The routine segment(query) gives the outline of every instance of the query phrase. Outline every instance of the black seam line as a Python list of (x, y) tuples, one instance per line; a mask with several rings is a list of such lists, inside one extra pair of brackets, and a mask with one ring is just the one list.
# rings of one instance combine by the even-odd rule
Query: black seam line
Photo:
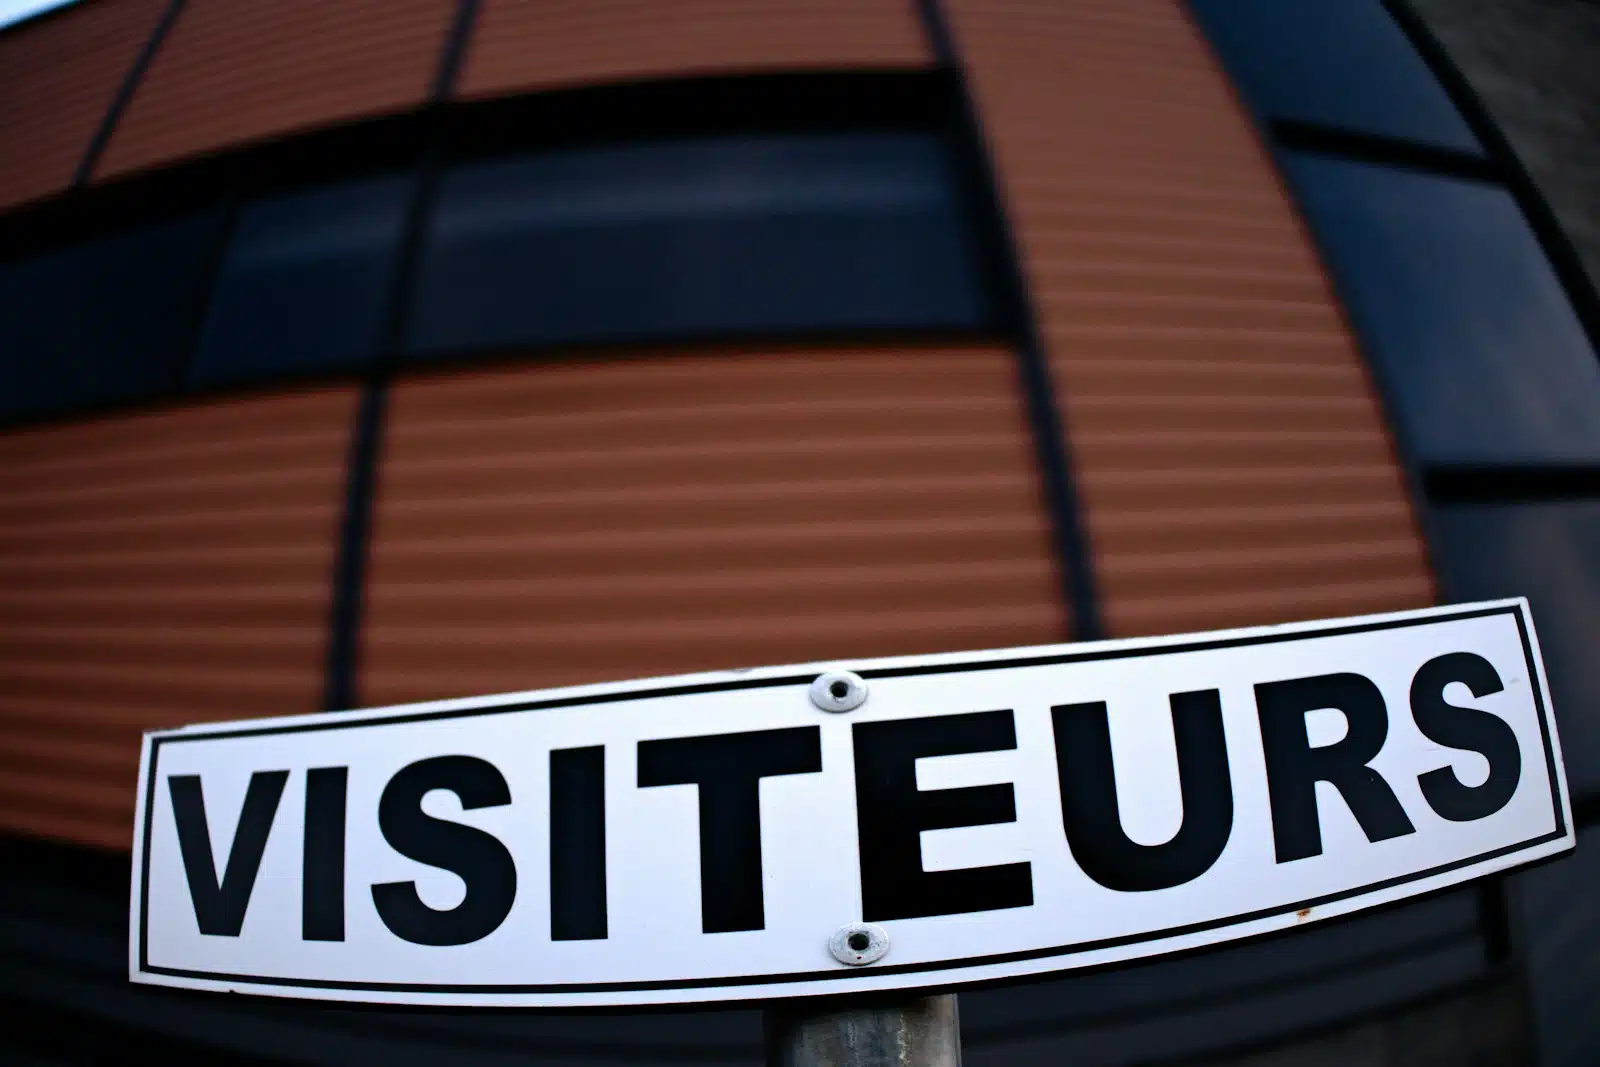
[(454, 91), (465, 57), (480, 5), (479, 0), (459, 0), (452, 24), (442, 50), (439, 65), (430, 94), (432, 100), (437, 103), (447, 100)]
[(1565, 836), (1560, 831), (1554, 832), (1433, 868), (1310, 899), (1196, 923), (1086, 942), (977, 957), (875, 968), (616, 983), (564, 984), (482, 984), (392, 983), (284, 978), (198, 971), (149, 965), (141, 958), (142, 972), (182, 978), (275, 986), (363, 991), (510, 994), (613, 992), (712, 988), (870, 978), (876, 975), (900, 975), (983, 967), (1092, 952), (1209, 931), (1313, 908), (1429, 878), (1536, 847)]
[(333, 570), (323, 705), (325, 710), (348, 710), (358, 705), (358, 674), (373, 513), (378, 484), (390, 380), (400, 361), (410, 318), (411, 299), (419, 276), (423, 238), (436, 200), (444, 151), (442, 125), (436, 121), (417, 165), (415, 182), (392, 267), (385, 317), (377, 351), (364, 384), (350, 444), (340, 536)]
[(937, 0), (915, 0), (915, 6), (926, 38), (936, 63), (943, 68), (955, 69), (959, 67), (959, 57), (947, 22)]
[(1491, 110), (1430, 27), (1406, 0), (1381, 0), (1458, 109), (1473, 132), (1499, 166), (1506, 182), (1552, 267), (1586, 333), (1592, 349), (1600, 351), (1600, 279), (1591, 278), (1582, 259), (1555, 212), (1495, 118)]
[(387, 404), (387, 384), (381, 379), (364, 383), (353, 422), (347, 458), (344, 505), (333, 568), (325, 672), (324, 711), (347, 710), (355, 705), (359, 644), (377, 462)]
[[(810, 685), (818, 672), (811, 672), (760, 679), (694, 683), (603, 694), (551, 698), (525, 702), (420, 712), (354, 720), (185, 732), (153, 737), (153, 745), (383, 726), (576, 707), (794, 685)], [(1194, 641), (1164, 646), (1090, 650), (953, 664), (931, 664), (863, 669), (858, 673), (867, 679), (911, 677), (932, 674), (956, 674), (1174, 654), (1338, 636), (1508, 614), (1521, 615), (1515, 604), (1491, 608), (1475, 608), (1422, 618), (1351, 624), (1321, 629)]]
[[(142, 887), (138, 928), (140, 972), (186, 978), (312, 988), (382, 991), (517, 993), (618, 992), (633, 990), (680, 989), (813, 981), (883, 974), (916, 973), (999, 964), (1087, 952), (1200, 932), (1301, 910), (1409, 883), (1538, 846), (1566, 836), (1561, 793), (1556, 775), (1548, 714), (1536, 683), (1539, 679), (1521, 607), (1508, 605), (1412, 619), (1392, 620), (1312, 631), (1311, 636), (1335, 636), (1510, 613), (1516, 617), (1543, 740), (1556, 829), (1548, 834), (1448, 864), (1316, 898), (1201, 923), (1092, 942), (960, 960), (878, 968), (868, 972), (824, 972), (641, 983), (603, 983), (567, 986), (435, 986), (414, 984), (344, 983), (312, 980), (264, 978), (152, 967), (148, 962), (148, 897), (151, 831), (159, 754), (163, 742), (202, 739), (198, 737), (152, 738), (150, 750), (141, 869)], [(1268, 634), (1158, 649), (1157, 654), (1293, 640), (1293, 634)], [(1045, 664), (1133, 655), (1135, 650), (1106, 650), (1038, 659)], [(787, 684), (795, 679), (787, 678), (748, 683), (714, 683), (677, 690), (702, 691)], [(208, 735), (232, 737), (345, 726), (336, 723)], [(494, 710), (499, 712), (585, 703), (585, 698), (568, 699)], [(950, 673), (1000, 668), (1000, 664), (959, 664)], [(350, 723), (348, 728), (401, 721), (380, 719)], [(631, 694), (611, 694), (588, 702), (615, 702)], [(454, 712), (417, 715), (409, 719), (452, 717)], [(867, 673), (867, 677), (894, 676), (887, 671)], [(1010, 665), (1031, 665), (1024, 659)]]
[(186, 0), (170, 0), (135, 59), (90, 141), (70, 183), (74, 187), (82, 186), (89, 181), (111, 137), (160, 48), (183, 9)]
[(948, 22), (938, 0), (917, 0), (917, 9), (926, 36), (938, 62), (953, 72), (957, 88), (961, 148), (978, 199), (978, 215), (986, 224), (995, 293), (1015, 332), (1019, 383), (1025, 403), (1046, 504), (1050, 515), (1062, 596), (1070, 613), (1070, 636), (1082, 642), (1106, 637), (1093, 571), (1093, 552), (1076, 489), (1066, 423), (1059, 407), (1020, 252), (984, 137), (984, 129)]
[(1526, 465), (1432, 463), (1423, 468), (1422, 476), (1429, 495), (1442, 503), (1541, 502), (1600, 497), (1600, 464), (1542, 464)]
[(1511, 958), (1512, 936), (1510, 915), (1502, 876), (1498, 875), (1482, 879), (1477, 883), (1475, 897), (1476, 926), (1480, 937), (1484, 962), (1489, 965), (1503, 963)]
[(1441, 147), (1302, 120), (1276, 118), (1269, 121), (1270, 132), (1282, 147), (1323, 155), (1332, 155), (1355, 160), (1485, 182), (1501, 183), (1509, 176), (1497, 160), (1466, 151)]

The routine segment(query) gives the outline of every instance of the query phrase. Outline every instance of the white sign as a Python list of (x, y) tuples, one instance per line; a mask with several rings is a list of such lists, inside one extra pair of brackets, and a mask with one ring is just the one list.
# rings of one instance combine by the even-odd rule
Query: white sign
[(864, 678), (866, 701), (810, 690), (823, 666), (776, 668), (154, 732), (144, 737), (131, 906), (130, 970), (133, 981), (209, 990), (426, 1005), (589, 1005), (688, 1002), (926, 987), (1101, 964), (1260, 934), (1441, 888), (1569, 849), (1574, 841), (1558, 742), (1525, 600), (1213, 634), (838, 664)]

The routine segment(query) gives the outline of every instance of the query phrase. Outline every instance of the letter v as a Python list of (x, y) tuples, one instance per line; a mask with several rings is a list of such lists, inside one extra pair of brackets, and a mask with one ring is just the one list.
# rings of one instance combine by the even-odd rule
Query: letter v
[(168, 783), (179, 843), (199, 929), (204, 935), (239, 936), (270, 831), (289, 774), (288, 770), (253, 772), (220, 884), (217, 877), (200, 777), (196, 775), (169, 775)]

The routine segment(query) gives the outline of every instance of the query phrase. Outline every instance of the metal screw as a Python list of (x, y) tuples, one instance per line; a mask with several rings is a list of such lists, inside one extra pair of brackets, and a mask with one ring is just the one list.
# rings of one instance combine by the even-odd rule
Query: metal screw
[(829, 943), (830, 952), (839, 962), (852, 966), (864, 966), (882, 959), (889, 951), (889, 941), (887, 933), (880, 925), (865, 923), (853, 923), (842, 927), (834, 933)]
[(818, 676), (810, 686), (809, 694), (812, 701), (818, 708), (831, 712), (847, 712), (860, 706), (866, 701), (868, 694), (867, 684), (859, 675), (849, 671), (830, 671)]

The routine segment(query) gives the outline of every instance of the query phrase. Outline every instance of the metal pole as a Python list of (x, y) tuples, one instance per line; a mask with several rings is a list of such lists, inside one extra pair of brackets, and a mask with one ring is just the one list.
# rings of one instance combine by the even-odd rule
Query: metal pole
[(961, 1067), (961, 1049), (957, 995), (946, 994), (920, 998), (873, 1000), (861, 998), (834, 1001), (792, 1002), (765, 1011), (766, 1067)]

